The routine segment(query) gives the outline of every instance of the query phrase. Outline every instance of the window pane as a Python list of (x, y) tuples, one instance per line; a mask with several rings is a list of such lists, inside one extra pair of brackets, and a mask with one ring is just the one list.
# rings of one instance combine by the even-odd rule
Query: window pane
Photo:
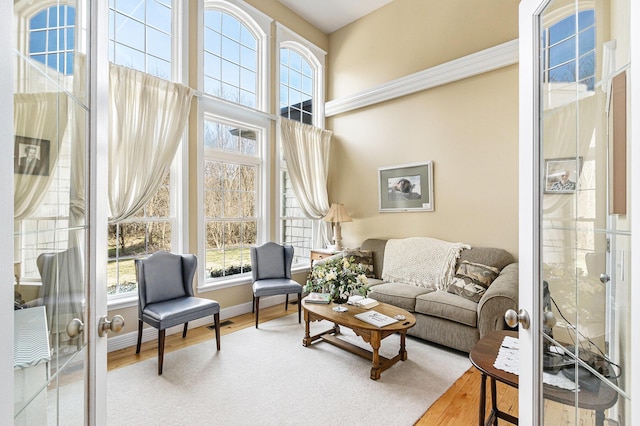
[(576, 20), (574, 15), (564, 19), (551, 27), (549, 31), (550, 44), (554, 44), (576, 33), (575, 22)]
[(147, 27), (147, 53), (158, 57), (165, 60), (170, 61), (171, 59), (171, 55), (172, 45), (171, 36), (149, 27)]
[(30, 43), (29, 45), (30, 53), (37, 53), (46, 52), (46, 32), (42, 31), (35, 32), (30, 32)]
[(578, 26), (579, 30), (582, 30), (586, 28), (595, 24), (595, 11), (593, 10), (586, 10), (588, 11), (583, 11), (578, 14)]
[(583, 55), (585, 53), (590, 51), (595, 50), (595, 27), (592, 27), (578, 34), (579, 46), (579, 55)]
[(575, 58), (576, 50), (576, 39), (573, 37), (565, 41), (550, 48), (549, 57), (549, 63), (550, 67), (553, 67), (568, 61)]
[(147, 23), (163, 31), (168, 34), (172, 33), (171, 32), (171, 21), (172, 19), (171, 8), (163, 5), (154, 0), (147, 0)]

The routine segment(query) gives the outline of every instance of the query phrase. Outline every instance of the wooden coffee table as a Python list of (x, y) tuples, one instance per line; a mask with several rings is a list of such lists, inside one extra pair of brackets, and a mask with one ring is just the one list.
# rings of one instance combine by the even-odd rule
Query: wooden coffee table
[[(349, 352), (363, 357), (372, 361), (370, 376), (371, 380), (378, 380), (382, 372), (400, 360), (404, 361), (408, 358), (405, 346), (406, 334), (408, 329), (415, 325), (415, 317), (406, 310), (390, 305), (382, 303), (369, 310), (348, 304), (348, 312), (337, 312), (332, 309), (337, 305), (332, 303), (326, 304), (307, 303), (303, 298), (302, 305), (304, 309), (305, 329), (305, 336), (303, 340), (303, 346), (308, 347), (317, 340), (323, 340)], [(402, 314), (406, 319), (380, 328), (353, 317), (354, 315), (365, 311), (375, 311), (391, 317)], [(378, 354), (382, 339), (395, 333), (400, 333), (400, 346), (398, 354), (390, 360)], [(340, 334), (340, 325), (352, 330), (366, 342), (371, 345), (371, 352), (336, 337)], [(335, 323), (333, 327), (318, 334), (310, 335), (310, 322), (325, 320)]]

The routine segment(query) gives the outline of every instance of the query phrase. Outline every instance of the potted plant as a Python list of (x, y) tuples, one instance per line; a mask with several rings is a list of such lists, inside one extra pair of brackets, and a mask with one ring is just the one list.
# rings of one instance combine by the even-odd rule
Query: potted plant
[(353, 257), (349, 258), (345, 258), (340, 256), (335, 256), (320, 262), (313, 267), (307, 280), (304, 291), (313, 292), (331, 293), (332, 300), (336, 303), (341, 304), (346, 302), (349, 296), (357, 292), (365, 298), (369, 289), (366, 274), (366, 268), (361, 264), (355, 263)]

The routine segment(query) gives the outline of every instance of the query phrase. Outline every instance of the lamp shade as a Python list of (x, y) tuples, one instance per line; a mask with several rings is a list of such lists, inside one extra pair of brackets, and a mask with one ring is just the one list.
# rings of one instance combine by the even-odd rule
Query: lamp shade
[(350, 222), (353, 220), (348, 214), (343, 204), (337, 203), (332, 203), (329, 211), (323, 219), (324, 221), (329, 222), (335, 223)]

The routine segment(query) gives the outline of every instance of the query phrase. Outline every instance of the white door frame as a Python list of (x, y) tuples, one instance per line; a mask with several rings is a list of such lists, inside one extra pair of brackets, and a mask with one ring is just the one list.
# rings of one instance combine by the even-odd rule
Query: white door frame
[[(521, 0), (519, 9), (520, 47), (519, 78), (519, 259), (520, 266), (519, 283), (519, 307), (527, 311), (531, 320), (531, 327), (527, 330), (520, 329), (519, 425), (542, 425), (542, 384), (538, 378), (541, 377), (540, 340), (541, 317), (539, 288), (535, 284), (540, 282), (539, 232), (540, 228), (540, 154), (537, 141), (539, 136), (539, 75), (535, 61), (539, 30), (536, 17), (550, 0)], [(629, 124), (630, 151), (628, 155), (628, 189), (630, 193), (629, 212), (632, 232), (631, 241), (631, 259), (638, 259), (640, 252), (640, 147), (640, 130), (640, 120), (634, 119)], [(631, 51), (630, 56), (631, 64), (637, 64), (630, 67), (630, 98), (627, 103), (633, 117), (637, 117), (640, 110), (640, 84), (634, 84), (640, 81), (640, 37), (631, 29), (630, 40)], [(640, 309), (631, 309), (631, 353), (640, 353), (640, 325)], [(638, 262), (631, 261), (631, 303), (640, 302), (640, 268), (636, 273)], [(640, 22), (640, 2), (630, 0), (630, 23)], [(633, 374), (629, 388), (630, 395), (637, 395), (640, 390), (640, 374)], [(629, 424), (640, 418), (640, 410), (632, 400)], [(632, 357), (632, 372), (636, 369), (635, 363), (636, 357)]]
[(14, 42), (15, 38), (13, 20), (13, 0), (0, 0), (0, 76), (0, 150), (0, 192), (2, 199), (0, 206), (0, 241), (6, 242), (0, 245), (0, 276), (4, 278), (0, 290), (0, 325), (0, 339), (6, 343), (0, 346), (0, 375), (3, 379), (0, 388), (0, 424), (6, 425), (13, 424), (14, 398), (13, 345), (14, 331), (14, 322), (13, 305), (9, 302), (14, 299), (12, 292), (14, 291), (13, 285), (9, 285), (10, 279), (13, 275), (13, 244), (8, 242), (13, 242), (13, 214), (14, 210), (13, 195), (14, 186), (13, 179), (13, 140), (14, 136), (13, 109), (13, 86)]

